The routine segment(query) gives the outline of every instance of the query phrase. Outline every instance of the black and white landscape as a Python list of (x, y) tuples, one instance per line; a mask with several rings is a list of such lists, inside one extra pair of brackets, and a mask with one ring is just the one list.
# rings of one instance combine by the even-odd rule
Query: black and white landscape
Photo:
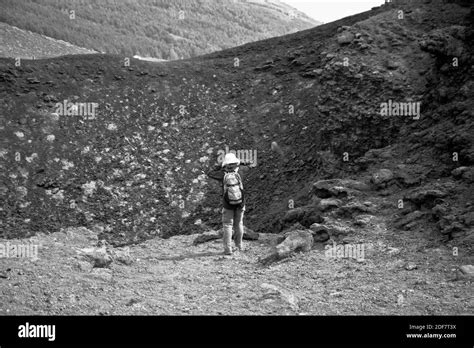
[[(474, 8), (471, 1), (414, 0), (392, 2), (324, 25), (281, 2), (233, 0), (53, 1), (1, 0), (0, 31), (0, 315), (473, 315), (472, 283), (474, 272)], [(206, 175), (231, 150), (250, 167), (244, 184), (246, 196), (244, 251), (228, 256), (222, 253), (221, 187)]]

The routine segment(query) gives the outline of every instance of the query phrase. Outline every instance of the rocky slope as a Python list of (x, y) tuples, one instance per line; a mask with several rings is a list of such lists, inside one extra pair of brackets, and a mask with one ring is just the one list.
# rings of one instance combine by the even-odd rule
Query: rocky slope
[[(250, 196), (247, 217), (250, 225), (259, 232), (280, 232), (272, 228), (289, 208), (311, 205), (313, 196), (308, 192), (317, 179), (353, 176), (372, 186), (373, 194), (385, 196), (389, 221), (396, 214), (422, 214), (449, 238), (472, 231), (472, 166), (473, 160), (472, 117), (472, 26), (467, 25), (472, 17), (472, 9), (458, 4), (434, 2), (383, 7), (300, 33), (251, 44), (186, 61), (157, 64), (105, 55), (24, 62), (17, 68), (13, 60), (1, 59), (2, 100), (1, 111), (5, 116), (2, 126), (2, 236), (29, 236), (38, 231), (56, 231), (65, 226), (88, 226), (99, 222), (104, 228), (103, 237), (117, 245), (154, 237), (202, 231), (201, 221), (212, 227), (218, 224), (219, 188), (202, 174), (216, 161), (218, 151), (226, 148), (257, 151), (257, 165), (252, 170), (247, 185)], [(391, 100), (421, 102), (421, 117), (380, 116), (380, 105)], [(96, 103), (98, 107), (95, 117), (60, 114), (56, 104), (65, 102)], [(390, 171), (379, 180), (371, 177), (379, 168)], [(280, 145), (281, 153), (271, 151), (272, 140)], [(411, 197), (415, 189), (424, 191), (420, 197)], [(425, 191), (440, 190), (435, 196)]]
[(65, 55), (76, 54), (89, 54), (98, 53), (98, 52), (73, 45), (67, 42), (55, 39), (36, 33), (25, 30), (0, 22), (0, 57), (4, 57), (26, 59), (37, 59), (48, 58)]

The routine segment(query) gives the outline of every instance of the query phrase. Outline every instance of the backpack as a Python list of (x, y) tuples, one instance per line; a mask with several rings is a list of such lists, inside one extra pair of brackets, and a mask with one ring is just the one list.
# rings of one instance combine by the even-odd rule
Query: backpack
[(239, 174), (235, 172), (231, 172), (229, 173), (225, 173), (223, 180), (223, 184), (224, 198), (228, 204), (237, 206), (243, 204), (243, 186), (241, 178)]

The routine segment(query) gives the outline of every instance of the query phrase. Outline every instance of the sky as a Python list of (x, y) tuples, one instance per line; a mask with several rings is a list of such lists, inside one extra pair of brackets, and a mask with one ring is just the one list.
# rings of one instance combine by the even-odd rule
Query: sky
[(386, 2), (384, 0), (279, 0), (303, 12), (316, 20), (326, 23), (346, 17), (355, 14), (369, 10), (373, 7), (378, 6)]

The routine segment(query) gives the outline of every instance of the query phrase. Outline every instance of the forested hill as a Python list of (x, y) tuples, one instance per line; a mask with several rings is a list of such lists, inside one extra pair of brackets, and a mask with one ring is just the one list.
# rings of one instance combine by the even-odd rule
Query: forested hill
[(279, 36), (316, 26), (320, 24), (302, 13), (276, 0), (119, 0), (79, 0), (0, 0), (1, 11), (0, 21), (37, 33), (69, 42), (75, 45), (97, 51), (115, 54), (149, 56), (164, 59), (187, 58), (275, 36)]

